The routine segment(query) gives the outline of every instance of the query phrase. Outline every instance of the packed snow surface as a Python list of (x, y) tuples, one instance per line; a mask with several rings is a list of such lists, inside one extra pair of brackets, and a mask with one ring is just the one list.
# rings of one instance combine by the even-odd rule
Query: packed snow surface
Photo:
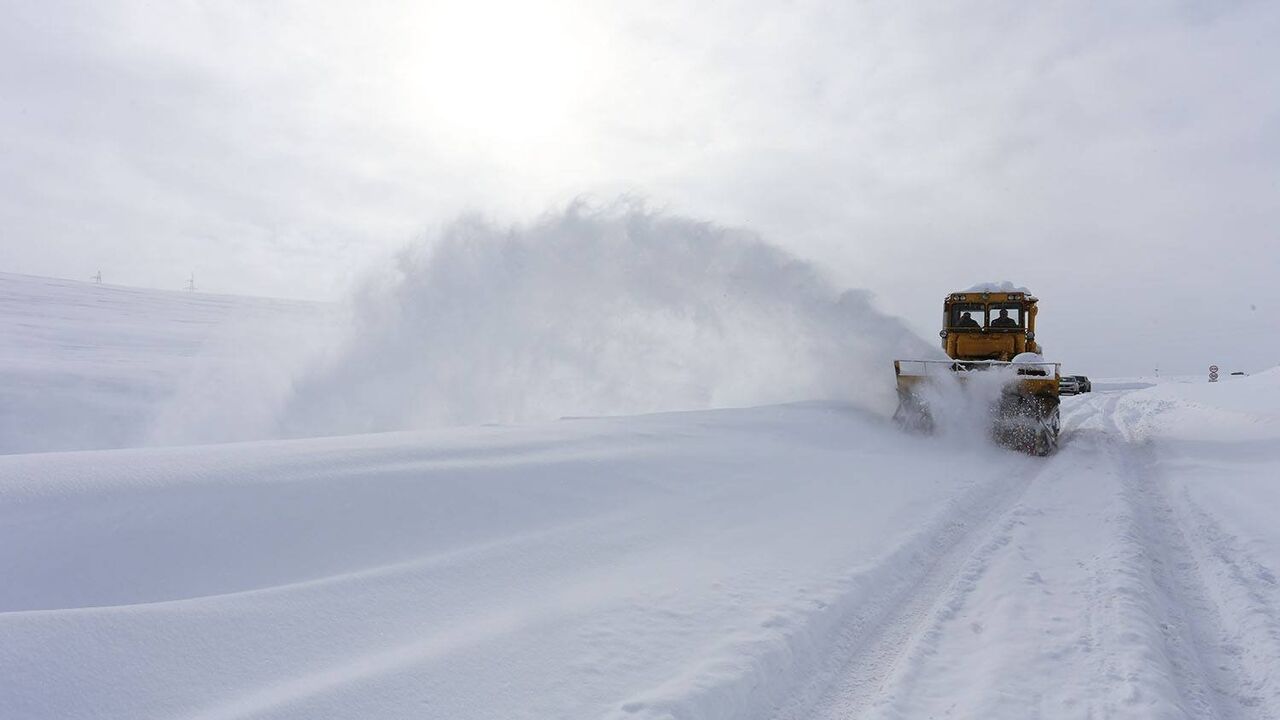
[[(1145, 379), (1115, 383), (1063, 401), (1063, 448), (1053, 458), (1032, 458), (990, 447), (979, 433), (907, 436), (856, 400), (224, 444), (0, 455), (0, 718), (1030, 718), (1280, 718), (1280, 525), (1273, 520), (1280, 500), (1280, 370), (1215, 383)], [(34, 321), (26, 304), (5, 308), (7, 352), (17, 353), (11, 333), (24, 332), (40, 355), (16, 374), (9, 354), (3, 392), (33, 406), (42, 389), (84, 382), (94, 403), (141, 412), (150, 405), (146, 354), (166, 383), (186, 316), (194, 327), (219, 313), (183, 297), (147, 296), (150, 309), (123, 326), (150, 342), (119, 342), (73, 312), (95, 290), (53, 285), (63, 296)], [(81, 361), (101, 351), (119, 363)], [(108, 370), (124, 382), (94, 384)]]

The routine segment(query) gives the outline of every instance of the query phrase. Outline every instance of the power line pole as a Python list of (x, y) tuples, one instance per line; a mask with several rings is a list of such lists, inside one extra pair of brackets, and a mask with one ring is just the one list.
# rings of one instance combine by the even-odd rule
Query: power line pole
[(99, 269), (96, 274), (89, 278), (97, 284), (102, 284), (102, 274)]
[(194, 272), (192, 272), (187, 282), (186, 290), (190, 292), (195, 290)]

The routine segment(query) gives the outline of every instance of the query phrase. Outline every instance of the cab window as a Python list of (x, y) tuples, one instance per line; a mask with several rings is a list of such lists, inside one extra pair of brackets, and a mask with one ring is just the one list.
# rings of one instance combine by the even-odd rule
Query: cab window
[(980, 329), (986, 326), (985, 306), (978, 303), (956, 303), (951, 306), (948, 327), (956, 329)]
[(990, 304), (989, 325), (990, 329), (1025, 329), (1025, 321), (1023, 309), (1019, 303), (994, 303)]

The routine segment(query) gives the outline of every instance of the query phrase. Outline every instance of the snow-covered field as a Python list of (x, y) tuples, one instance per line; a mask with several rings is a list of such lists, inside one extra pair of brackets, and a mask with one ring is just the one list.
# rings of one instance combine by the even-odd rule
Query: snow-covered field
[(1063, 450), (1049, 459), (1024, 457), (960, 437), (905, 437), (880, 415), (845, 403), (816, 403), (214, 445), (151, 447), (192, 364), (227, 355), (227, 316), (251, 312), (313, 323), (315, 309), (296, 304), (143, 292), (112, 306), (123, 290), (0, 275), (0, 452), (0, 526), (0, 718), (1239, 718), (1280, 718), (1280, 396), (1280, 369), (1221, 381), (1098, 381), (1093, 394), (1065, 400)]
[(185, 411), (171, 404), (176, 396), (196, 391), (183, 382), (211, 366), (225, 366), (228, 359), (259, 353), (313, 334), (325, 322), (317, 305), (303, 302), (104, 286), (64, 280), (0, 273), (0, 453), (93, 449), (135, 446), (166, 435), (169, 414)]

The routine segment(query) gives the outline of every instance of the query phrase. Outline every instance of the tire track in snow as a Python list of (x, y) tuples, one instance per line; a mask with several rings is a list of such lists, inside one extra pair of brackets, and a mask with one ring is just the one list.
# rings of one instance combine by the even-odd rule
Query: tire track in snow
[(1122, 637), (1141, 638), (1141, 627), (1155, 627), (1159, 631), (1141, 639), (1151, 650), (1139, 671), (1143, 677), (1126, 676), (1110, 667), (1115, 677), (1123, 677), (1131, 684), (1159, 684), (1153, 679), (1165, 674), (1183, 717), (1246, 720), (1276, 717), (1274, 710), (1265, 708), (1257, 690), (1264, 684), (1242, 659), (1226, 628), (1229, 614), (1213, 596), (1213, 584), (1206, 579), (1209, 554), (1203, 533), (1187, 525), (1175, 510), (1168, 484), (1159, 472), (1156, 451), (1136, 430), (1162, 407), (1126, 406), (1124, 394), (1089, 404), (1093, 412), (1081, 424), (1092, 421), (1101, 432), (1099, 450), (1117, 478), (1125, 528), (1114, 574), (1122, 578), (1123, 600), (1111, 600), (1137, 612), (1126, 625), (1118, 628)]
[(1173, 493), (1168, 494), (1180, 523), (1196, 541), (1191, 545), (1199, 565), (1213, 572), (1218, 582), (1205, 584), (1215, 603), (1222, 611), (1219, 615), (1220, 625), (1225, 634), (1221, 650), (1239, 662), (1244, 680), (1242, 702), (1249, 707), (1263, 707), (1259, 714), (1268, 717), (1280, 717), (1280, 688), (1269, 679), (1280, 665), (1280, 593), (1275, 572), (1242, 547), (1209, 513), (1198, 507), (1185, 495), (1175, 499)]
[(970, 592), (979, 584), (991, 557), (1008, 544), (1013, 529), (1023, 522), (1019, 504), (1029, 487), (1047, 470), (1047, 463), (1020, 478), (999, 496), (991, 499), (982, 515), (953, 523), (948, 532), (935, 539), (935, 547), (943, 548), (914, 579), (882, 599), (877, 612), (847, 625), (824, 671), (816, 674), (772, 715), (777, 720), (806, 720), (810, 718), (841, 718), (864, 717), (908, 684), (904, 678), (938, 639), (942, 625), (952, 620)]
[[(830, 685), (812, 703), (813, 687), (801, 691), (777, 719), (966, 716), (977, 709), (998, 716), (1015, 707), (1026, 716), (1071, 717), (1176, 717), (1245, 720), (1279, 717), (1274, 690), (1268, 695), (1270, 671), (1280, 653), (1241, 652), (1241, 629), (1229, 633), (1228, 616), (1203, 573), (1216, 561), (1219, 576), (1233, 577), (1249, 603), (1250, 627), (1274, 644), (1280, 629), (1268, 598), (1276, 576), (1263, 566), (1243, 559), (1227, 538), (1181, 523), (1151, 448), (1136, 440), (1129, 423), (1140, 423), (1152, 409), (1126, 406), (1120, 395), (1082, 398), (1064, 418), (1065, 448), (942, 557), (901, 597), (904, 604), (872, 626), (850, 626), (842, 645), (853, 646), (840, 676), (815, 678)], [(1013, 621), (1000, 644), (976, 639), (981, 630), (963, 627), (965, 620)], [(962, 670), (966, 664), (985, 668), (976, 674)], [(1053, 569), (1042, 579), (1034, 568)]]
[(989, 529), (1022, 494), (1030, 477), (1017, 471), (1031, 463), (1024, 458), (1009, 455), (999, 466), (1008, 473), (981, 479), (960, 495), (942, 500), (936, 514), (885, 555), (841, 578), (835, 585), (835, 595), (818, 604), (809, 616), (789, 622), (790, 631), (762, 642), (751, 641), (734, 647), (728, 656), (739, 659), (725, 666), (718, 660), (625, 701), (609, 718), (813, 718), (814, 708), (838, 678), (847, 677), (850, 662), (872, 668), (885, 667), (883, 656), (902, 644), (886, 637), (895, 633), (906, 616), (917, 617), (929, 609), (921, 598), (937, 596), (941, 577), (949, 580), (970, 550), (989, 536)]
[[(1132, 514), (1134, 549), (1148, 573), (1155, 593), (1153, 608), (1163, 634), (1163, 652), (1188, 717), (1246, 720), (1276, 717), (1274, 691), (1270, 703), (1264, 702), (1265, 668), (1261, 678), (1247, 663), (1227, 626), (1228, 614), (1215, 599), (1205, 575), (1213, 561), (1205, 536), (1184, 525), (1174, 508), (1166, 481), (1159, 474), (1154, 449), (1134, 436), (1130, 425), (1143, 417), (1121, 407), (1121, 397), (1113, 398), (1102, 411), (1102, 421), (1122, 442), (1113, 442), (1108, 449), (1121, 469), (1122, 496)], [(1233, 550), (1217, 554), (1228, 567), (1237, 565)], [(1271, 610), (1263, 599), (1255, 597), (1257, 611), (1266, 614)]]

